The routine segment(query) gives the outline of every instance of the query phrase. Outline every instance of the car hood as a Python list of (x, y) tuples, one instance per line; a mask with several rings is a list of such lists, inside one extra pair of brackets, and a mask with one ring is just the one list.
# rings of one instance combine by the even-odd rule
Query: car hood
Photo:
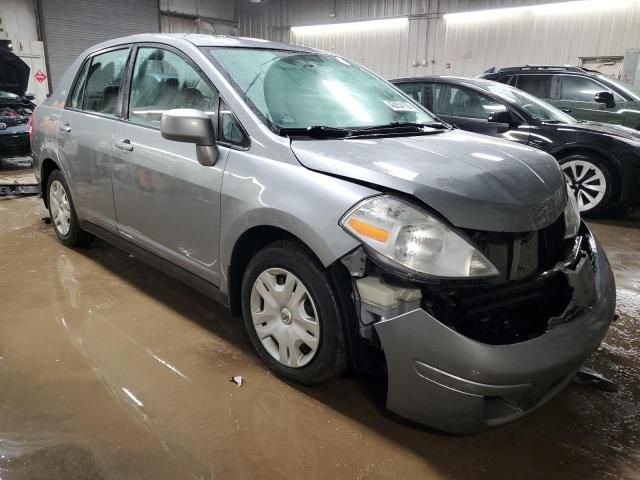
[(579, 132), (585, 132), (608, 135), (611, 136), (619, 137), (640, 142), (640, 131), (627, 127), (616, 125), (589, 121), (583, 121), (570, 124), (558, 124), (565, 128), (572, 128)]
[(546, 153), (510, 142), (459, 130), (428, 135), (405, 137), (292, 140), (291, 148), (301, 164), (312, 170), (380, 186), (384, 190), (393, 190), (414, 196), (444, 216), (455, 226), (477, 230), (519, 232), (537, 230), (553, 223), (563, 211), (566, 203), (566, 190), (564, 178), (556, 161)]
[(30, 68), (23, 60), (10, 51), (0, 48), (0, 91), (5, 91), (20, 96), (24, 95), (27, 88), (29, 76)]

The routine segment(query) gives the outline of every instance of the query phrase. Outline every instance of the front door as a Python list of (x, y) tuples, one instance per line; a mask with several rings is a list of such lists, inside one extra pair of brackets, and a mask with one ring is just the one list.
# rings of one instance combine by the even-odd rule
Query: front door
[(220, 98), (212, 84), (200, 74), (191, 61), (177, 52), (164, 48), (142, 46), (137, 49), (131, 78), (126, 121), (116, 127), (113, 138), (113, 145), (119, 152), (114, 168), (114, 194), (119, 233), (129, 240), (214, 284), (219, 284), (219, 264), (220, 191), (228, 148), (221, 146), (218, 162), (212, 167), (204, 167), (196, 161), (195, 145), (167, 140), (160, 133), (160, 118), (164, 111), (177, 108), (194, 108), (206, 112), (216, 124)]
[(130, 51), (129, 47), (119, 47), (88, 58), (81, 68), (58, 126), (58, 142), (59, 154), (67, 173), (77, 214), (80, 218), (112, 231), (116, 231), (116, 224), (112, 185), (112, 169), (114, 152), (112, 138), (120, 113), (120, 87)]
[[(623, 124), (625, 120), (625, 112), (627, 108), (627, 103), (625, 99), (601, 83), (589, 78), (573, 75), (560, 74), (554, 76), (555, 85), (553, 89), (556, 93), (553, 103), (557, 107), (570, 110), (570, 115), (578, 119), (616, 124)], [(614, 96), (615, 106), (609, 106), (594, 101), (595, 94), (601, 92), (611, 92)]]

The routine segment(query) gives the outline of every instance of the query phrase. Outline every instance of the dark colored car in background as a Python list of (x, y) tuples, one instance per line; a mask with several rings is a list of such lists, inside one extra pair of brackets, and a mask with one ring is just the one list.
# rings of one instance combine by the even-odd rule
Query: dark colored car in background
[(0, 48), (0, 157), (27, 155), (31, 152), (29, 136), (29, 120), (34, 109), (34, 95), (26, 93), (30, 69), (28, 65), (10, 51)]
[(640, 205), (640, 132), (624, 127), (593, 122), (580, 121), (528, 93), (503, 84), (487, 80), (450, 77), (422, 77), (400, 79), (391, 81), (402, 90), (445, 121), (461, 129), (493, 136), (536, 147), (551, 154), (559, 161), (573, 189), (582, 212), (594, 214), (601, 213), (611, 206), (624, 207)]
[(527, 92), (571, 114), (576, 119), (618, 124), (640, 130), (640, 91), (629, 85), (596, 71), (577, 67), (540, 66), (505, 67), (495, 72), (485, 73), (481, 78), (505, 83)]

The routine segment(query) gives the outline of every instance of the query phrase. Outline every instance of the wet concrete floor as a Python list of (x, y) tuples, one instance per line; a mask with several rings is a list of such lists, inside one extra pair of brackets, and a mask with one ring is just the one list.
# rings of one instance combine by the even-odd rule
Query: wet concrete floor
[[(0, 199), (0, 479), (257, 479), (296, 478), (317, 479), (635, 479), (640, 478), (640, 215), (591, 223), (608, 253), (617, 277), (619, 320), (587, 366), (617, 382), (620, 391), (612, 394), (575, 383), (541, 409), (516, 422), (474, 437), (453, 437), (411, 427), (388, 418), (359, 378), (342, 378), (312, 389), (291, 385), (271, 375), (252, 350), (240, 319), (231, 317), (220, 305), (100, 240), (84, 250), (69, 250), (56, 241), (52, 228), (40, 220), (47, 215), (38, 197)], [(241, 374), (245, 381), (240, 389), (228, 379)]]

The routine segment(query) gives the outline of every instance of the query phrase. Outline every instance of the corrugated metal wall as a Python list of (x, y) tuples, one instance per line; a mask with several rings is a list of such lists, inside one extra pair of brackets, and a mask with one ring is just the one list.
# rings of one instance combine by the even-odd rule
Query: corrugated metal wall
[(235, 0), (160, 0), (161, 22), (161, 32), (173, 33), (237, 34), (235, 18)]
[(157, 32), (159, 28), (159, 16), (157, 0), (112, 0), (108, 2), (97, 2), (90, 0), (38, 0), (39, 14), (47, 56), (51, 83), (53, 88), (71, 64), (86, 48), (106, 40), (137, 33)]
[[(580, 56), (623, 55), (626, 48), (640, 47), (640, 0), (625, 8), (593, 12), (576, 12), (558, 15), (546, 15), (526, 13), (499, 19), (472, 23), (448, 23), (441, 17), (444, 13), (549, 2), (549, 0), (517, 1), (497, 0), (271, 0), (262, 4), (251, 3), (247, 0), (238, 0), (237, 11), (239, 35), (249, 36), (302, 44), (342, 54), (367, 66), (387, 78), (441, 73), (465, 75), (477, 75), (489, 67), (529, 63), (578, 64)], [(404, 27), (366, 32), (348, 32), (313, 34), (295, 34), (290, 31), (291, 26), (353, 21), (407, 15), (410, 22)]]

